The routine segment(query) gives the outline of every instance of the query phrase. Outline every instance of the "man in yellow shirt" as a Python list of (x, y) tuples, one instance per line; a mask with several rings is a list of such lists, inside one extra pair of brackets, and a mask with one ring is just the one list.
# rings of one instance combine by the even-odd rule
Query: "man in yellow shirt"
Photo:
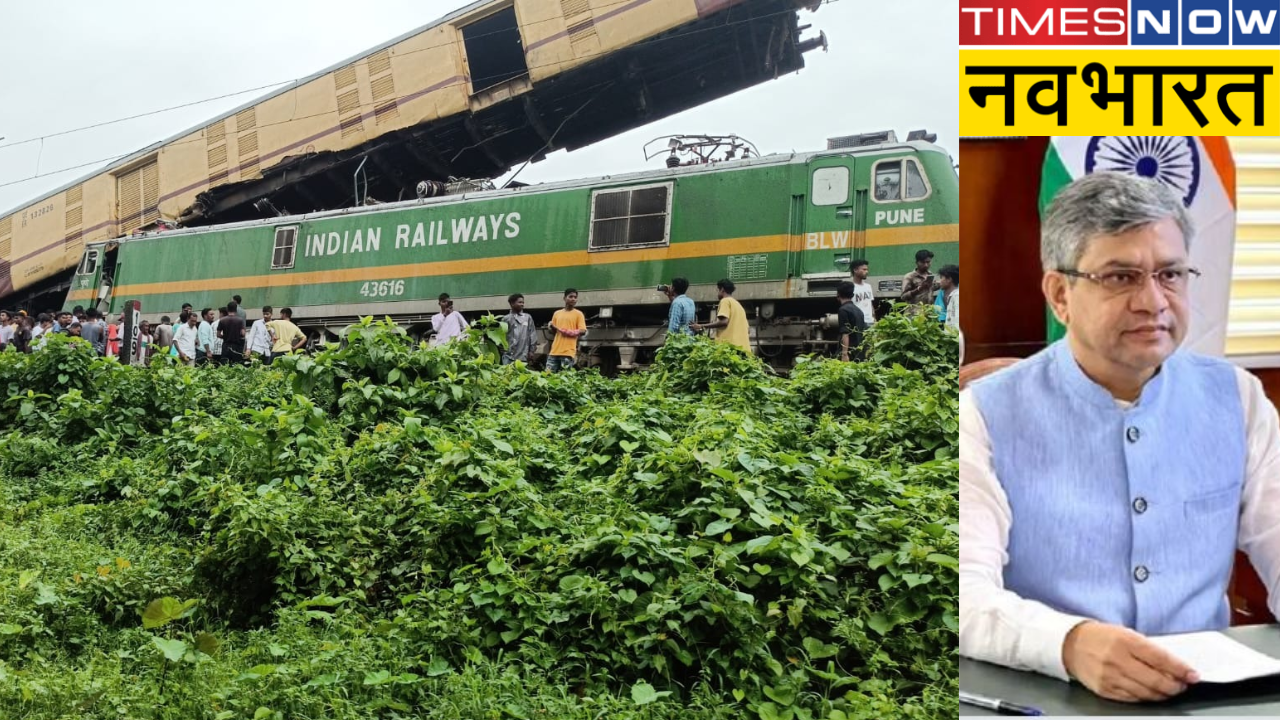
[(275, 340), (272, 349), (272, 359), (298, 349), (306, 344), (306, 336), (292, 321), (292, 312), (290, 308), (283, 308), (280, 312), (281, 317), (268, 323), (268, 327), (273, 331)]
[(717, 284), (718, 295), (720, 299), (716, 321), (705, 324), (691, 324), (690, 328), (696, 332), (706, 329), (717, 329), (716, 341), (733, 344), (748, 353), (752, 353), (749, 334), (749, 326), (745, 309), (732, 295), (736, 288), (735, 284), (729, 279), (722, 279)]
[(564, 297), (565, 307), (555, 312), (550, 324), (555, 333), (546, 366), (547, 370), (552, 373), (573, 368), (576, 358), (578, 341), (586, 332), (585, 315), (575, 307), (579, 295), (575, 288), (565, 290)]

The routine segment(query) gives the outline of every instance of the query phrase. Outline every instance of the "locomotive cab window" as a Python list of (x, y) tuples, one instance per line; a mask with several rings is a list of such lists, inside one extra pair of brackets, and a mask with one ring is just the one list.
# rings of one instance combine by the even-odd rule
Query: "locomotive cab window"
[(296, 239), (298, 226), (276, 228), (271, 269), (288, 269), (294, 266)]
[(658, 185), (641, 186), (616, 190), (596, 190), (592, 196), (592, 211), (589, 250), (610, 250), (634, 247), (669, 244), (671, 192), (671, 183)]
[(904, 163), (906, 178), (906, 184), (904, 189), (905, 195), (905, 199), (910, 200), (925, 198), (929, 193), (927, 182), (923, 174), (917, 161), (913, 159), (905, 159)]
[(849, 171), (847, 167), (825, 167), (814, 170), (812, 177), (812, 201), (815, 206), (826, 206), (843, 204), (847, 202), (849, 193)]
[(890, 160), (883, 160), (876, 163), (873, 170), (874, 199), (878, 202), (892, 202), (922, 200), (930, 194), (929, 184), (916, 158), (898, 158)]
[(88, 275), (94, 273), (97, 267), (99, 250), (87, 250), (84, 255), (78, 273), (82, 275)]

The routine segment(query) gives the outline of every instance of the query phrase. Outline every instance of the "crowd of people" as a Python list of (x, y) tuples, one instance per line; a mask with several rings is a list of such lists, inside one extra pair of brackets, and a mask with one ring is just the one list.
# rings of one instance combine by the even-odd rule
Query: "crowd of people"
[(261, 316), (250, 325), (239, 295), (217, 310), (206, 308), (197, 313), (190, 304), (183, 304), (177, 323), (171, 323), (170, 316), (163, 316), (154, 328), (145, 320), (140, 322), (130, 361), (144, 366), (157, 353), (166, 353), (186, 365), (233, 364), (254, 360), (268, 365), (277, 357), (299, 350), (306, 344), (307, 337), (293, 322), (292, 309), (281, 308), (278, 318), (271, 306), (263, 306)]
[(30, 353), (42, 349), (52, 335), (64, 335), (83, 339), (101, 356), (115, 358), (134, 365), (146, 365), (156, 355), (169, 355), (181, 364), (194, 365), (240, 363), (252, 359), (268, 364), (276, 357), (303, 348), (307, 336), (293, 323), (291, 308), (282, 308), (277, 319), (270, 305), (263, 308), (261, 318), (248, 325), (240, 296), (236, 295), (225, 306), (195, 311), (191, 304), (184, 302), (176, 322), (164, 315), (155, 325), (145, 319), (139, 322), (127, 351), (124, 342), (125, 316), (107, 317), (95, 309), (78, 307), (70, 311), (44, 312), (33, 317), (22, 311), (0, 310), (0, 353), (11, 348), (17, 352)]
[[(579, 294), (575, 288), (567, 288), (563, 294), (564, 307), (555, 311), (548, 326), (553, 335), (545, 368), (550, 372), (560, 372), (574, 367), (578, 353), (578, 342), (588, 333), (585, 315), (576, 308)], [(533, 361), (537, 345), (537, 325), (529, 314), (524, 311), (525, 299), (522, 293), (513, 293), (508, 298), (510, 312), (498, 319), (507, 329), (507, 347), (501, 355), (501, 363), (505, 365), (518, 361), (529, 363)], [(439, 296), (440, 313), (432, 317), (433, 335), (430, 342), (434, 345), (446, 343), (463, 334), (469, 326), (462, 314), (453, 308), (453, 301), (447, 293)]]
[[(697, 322), (695, 302), (686, 295), (690, 284), (686, 278), (676, 277), (667, 285), (658, 286), (670, 302), (666, 337), (714, 330), (716, 341), (732, 344), (748, 353), (752, 353), (748, 315), (734, 295), (737, 286), (731, 279), (717, 281), (718, 304), (713, 319), (705, 323)], [(907, 304), (907, 312), (918, 312), (922, 306), (933, 305), (941, 322), (959, 332), (959, 267), (947, 264), (935, 275), (930, 271), (935, 253), (923, 248), (915, 255), (916, 267), (904, 275), (902, 291), (896, 300)], [(851, 280), (837, 285), (836, 296), (839, 306), (837, 317), (840, 330), (840, 356), (845, 362), (859, 357), (864, 330), (876, 322), (876, 296), (868, 279), (870, 268), (868, 260), (860, 259), (851, 263)], [(576, 308), (578, 291), (571, 288), (564, 292), (565, 307), (554, 314), (550, 327), (555, 334), (547, 362), (547, 369), (552, 372), (572, 367), (577, 353), (577, 343), (587, 332), (583, 315)], [(532, 360), (536, 327), (524, 310), (524, 296), (518, 293), (508, 297), (511, 312), (499, 319), (507, 326), (508, 349), (503, 355), (504, 365), (519, 359)], [(440, 295), (441, 313), (432, 318), (436, 342), (446, 342), (466, 329), (466, 322), (453, 308), (447, 295)]]
[(99, 354), (105, 355), (113, 350), (118, 352), (118, 325), (114, 323), (109, 324), (102, 314), (92, 309), (87, 311), (78, 307), (74, 311), (44, 312), (33, 317), (22, 311), (0, 310), (0, 352), (9, 349), (27, 353), (43, 348), (48, 338), (53, 335), (66, 335), (81, 338), (92, 345)]
[[(167, 355), (186, 365), (231, 364), (253, 361), (270, 364), (276, 357), (303, 349), (308, 339), (293, 321), (291, 308), (281, 308), (277, 316), (272, 306), (263, 306), (261, 317), (249, 323), (240, 295), (234, 295), (224, 307), (197, 310), (185, 302), (176, 321), (165, 315), (155, 324), (141, 320), (123, 362), (146, 366), (155, 355)], [(73, 311), (43, 312), (33, 318), (25, 313), (0, 310), (0, 352), (9, 348), (28, 353), (41, 349), (49, 336), (60, 334), (83, 338), (101, 356), (121, 358), (124, 314), (111, 320), (95, 309), (76, 307)], [(713, 319), (698, 323), (694, 301), (688, 297), (689, 280), (680, 276), (658, 289), (669, 298), (668, 337), (714, 330), (716, 339), (752, 353), (748, 315), (734, 295), (735, 282), (725, 278), (716, 283), (718, 303)], [(935, 276), (930, 270), (934, 254), (922, 249), (915, 254), (916, 267), (904, 275), (902, 293), (895, 299), (908, 304), (908, 311), (933, 304), (942, 323), (959, 330), (959, 267), (947, 264)], [(851, 280), (836, 287), (841, 359), (858, 358), (863, 334), (877, 319), (876, 296), (868, 280), (869, 262), (860, 258), (851, 264)], [(587, 332), (586, 316), (577, 308), (579, 292), (571, 287), (563, 292), (564, 307), (554, 312), (548, 327), (553, 334), (545, 369), (557, 372), (575, 367), (579, 344)], [(510, 312), (499, 319), (506, 327), (508, 346), (502, 354), (502, 363), (532, 362), (537, 346), (538, 326), (524, 308), (526, 299), (520, 292), (508, 296)], [(470, 325), (446, 292), (438, 297), (440, 312), (432, 316), (431, 345), (444, 344), (464, 334)]]
[[(931, 251), (922, 249), (915, 254), (916, 268), (904, 276), (902, 292), (898, 299), (910, 306), (934, 305), (942, 322), (954, 329), (959, 330), (959, 300), (958, 296), (959, 276), (959, 268), (955, 265), (947, 265), (941, 268), (936, 278), (930, 271), (934, 255)], [(859, 262), (865, 264), (865, 259), (854, 262), (855, 268)], [(857, 279), (858, 273), (856, 269), (853, 276)]]
[[(925, 306), (933, 305), (941, 322), (959, 332), (959, 270), (957, 265), (947, 265), (941, 268), (935, 277), (931, 270), (934, 253), (922, 248), (915, 255), (915, 268), (904, 275), (901, 291), (896, 300), (907, 305), (907, 312), (915, 313)], [(836, 290), (837, 300), (839, 304), (838, 323), (841, 333), (840, 356), (845, 362), (858, 356), (863, 332), (877, 321), (877, 305), (874, 291), (867, 279), (870, 269), (868, 260), (853, 260), (851, 267), (852, 281), (841, 283)], [(879, 303), (880, 313), (888, 312), (887, 303)]]

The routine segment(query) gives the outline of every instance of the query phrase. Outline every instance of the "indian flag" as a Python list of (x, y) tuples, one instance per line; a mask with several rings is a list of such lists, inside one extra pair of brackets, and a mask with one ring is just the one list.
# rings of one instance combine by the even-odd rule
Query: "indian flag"
[[(1059, 189), (1078, 177), (1097, 171), (1118, 171), (1155, 179), (1171, 188), (1188, 208), (1197, 232), (1190, 248), (1190, 263), (1204, 274), (1190, 286), (1190, 326), (1183, 346), (1198, 353), (1223, 356), (1226, 336), (1235, 229), (1235, 168), (1225, 136), (1054, 136), (1049, 146), (1043, 168), (1039, 203), (1041, 216)], [(1048, 310), (1049, 341), (1061, 338), (1066, 332)]]

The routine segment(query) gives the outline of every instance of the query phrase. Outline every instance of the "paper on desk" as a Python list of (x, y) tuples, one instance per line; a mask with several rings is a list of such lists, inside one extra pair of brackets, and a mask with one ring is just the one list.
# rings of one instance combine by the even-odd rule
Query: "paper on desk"
[(1219, 683), (1230, 683), (1258, 677), (1280, 674), (1280, 660), (1260, 653), (1218, 632), (1198, 632), (1194, 633), (1148, 637), (1148, 639), (1187, 664), (1199, 674), (1202, 682)]

